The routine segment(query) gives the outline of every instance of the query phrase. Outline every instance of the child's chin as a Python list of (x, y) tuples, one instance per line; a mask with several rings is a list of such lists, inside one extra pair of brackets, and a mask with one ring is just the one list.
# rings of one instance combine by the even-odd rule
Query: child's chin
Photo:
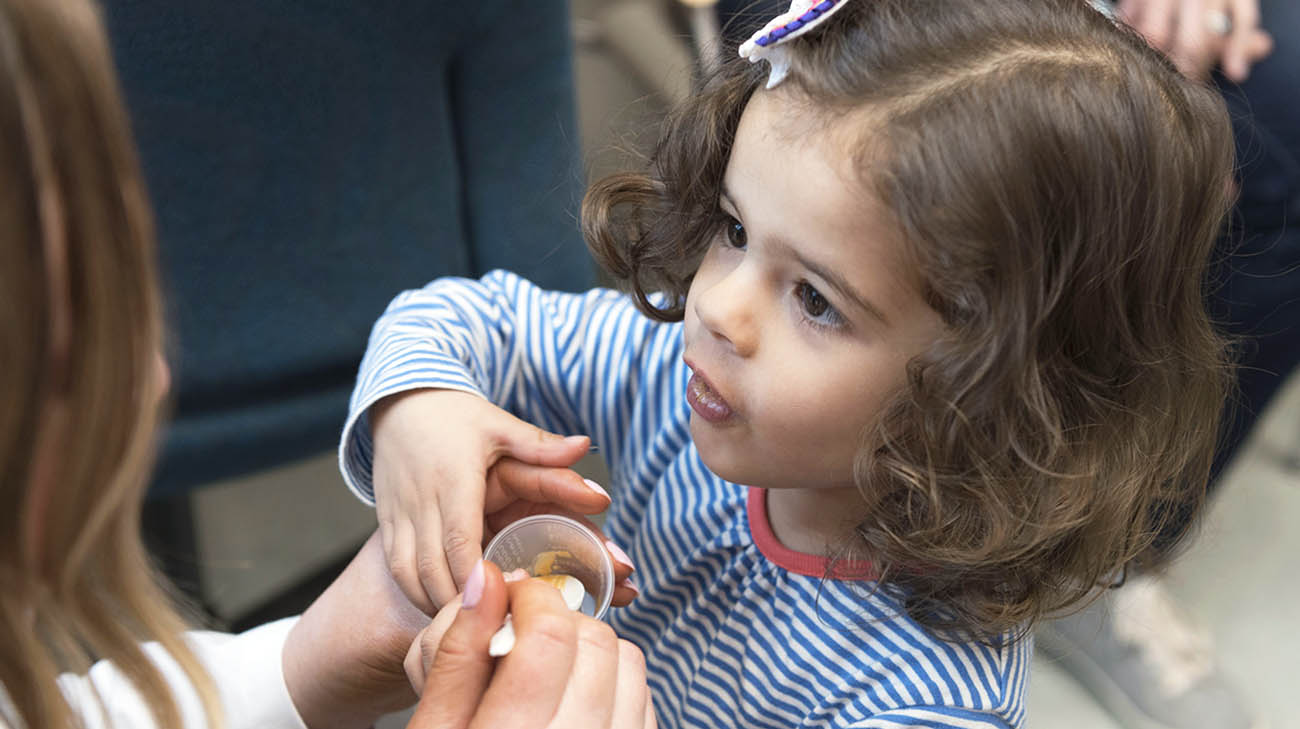
[(743, 458), (743, 455), (728, 447), (729, 444), (718, 438), (716, 432), (698, 433), (693, 419), (692, 424), (692, 437), (699, 453), (700, 459), (709, 471), (721, 479), (735, 483), (748, 485), (753, 476), (752, 472), (752, 460)]

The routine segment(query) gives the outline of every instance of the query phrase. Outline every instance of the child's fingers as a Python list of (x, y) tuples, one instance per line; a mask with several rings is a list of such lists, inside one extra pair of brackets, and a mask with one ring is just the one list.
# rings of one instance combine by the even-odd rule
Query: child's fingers
[(610, 505), (610, 497), (599, 485), (585, 479), (574, 471), (566, 467), (541, 466), (524, 462), (514, 458), (502, 458), (488, 471), (485, 510), (489, 513), (498, 511), (518, 499), (539, 503), (553, 503), (583, 514), (599, 513)]
[(376, 500), (376, 513), (384, 555), (391, 562), (394, 549), (395, 514), (392, 508), (386, 500), (382, 501)]
[(410, 601), (422, 611), (429, 615), (435, 614), (437, 608), (430, 598), (421, 580), (417, 569), (416, 532), (411, 520), (398, 516), (392, 524), (392, 546), (387, 555), (388, 567), (394, 581)]
[[(481, 516), (475, 516), (471, 524), (465, 525), (455, 512), (439, 509), (436, 502), (428, 506), (419, 530), (415, 536), (417, 544), (416, 567), (420, 584), (434, 604), (441, 606), (451, 601), (459, 592), (461, 586), (481, 557)], [(457, 579), (457, 565), (461, 565), (461, 578)], [(466, 544), (465, 539), (473, 539), (472, 544)]]
[(543, 466), (570, 467), (590, 451), (590, 439), (585, 436), (562, 436), (545, 430), (502, 411), (493, 426), (494, 454), (492, 464), (503, 457), (511, 457), (524, 462)]

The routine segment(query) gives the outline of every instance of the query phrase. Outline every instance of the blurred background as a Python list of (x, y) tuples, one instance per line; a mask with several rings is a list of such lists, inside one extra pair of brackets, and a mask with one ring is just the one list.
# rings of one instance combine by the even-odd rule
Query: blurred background
[[(353, 497), (338, 475), (336, 448), (352, 383), (370, 326), (394, 294), (444, 274), (470, 275), (505, 266), (553, 288), (580, 290), (599, 281), (577, 233), (577, 203), (585, 181), (622, 168), (649, 147), (664, 109), (689, 94), (696, 69), (717, 58), (719, 29), (733, 39), (767, 18), (774, 3), (722, 3), (722, 21), (709, 5), (668, 0), (597, 0), (449, 3), (235, 0), (218, 4), (106, 0), (107, 18), (158, 215), (173, 334), (171, 358), (177, 382), (174, 415), (146, 512), (148, 542), (170, 575), (220, 627), (240, 629), (301, 610), (329, 582), (375, 527), (374, 511)], [(1300, 531), (1290, 525), (1300, 517), (1300, 382), (1278, 395), (1225, 472), (1199, 535), (1164, 583), (1191, 620), (1207, 629), (1226, 679), (1272, 727), (1300, 728), (1292, 706), (1300, 651)], [(1040, 655), (1033, 666), (1028, 725), (1037, 729), (1122, 727), (1057, 659)], [(590, 458), (579, 470), (605, 483), (603, 465)], [(397, 715), (380, 728), (405, 726)]]

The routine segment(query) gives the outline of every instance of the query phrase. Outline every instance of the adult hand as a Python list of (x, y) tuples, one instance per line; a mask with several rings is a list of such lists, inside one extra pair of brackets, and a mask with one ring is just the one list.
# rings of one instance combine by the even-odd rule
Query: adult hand
[[(444, 608), (412, 647), (406, 664), (413, 683), (425, 687), (409, 729), (472, 729), (482, 727), (511, 727), (515, 729), (642, 729), (657, 726), (645, 678), (644, 660), (638, 648), (618, 639), (607, 625), (566, 608), (557, 590), (543, 582), (525, 579), (507, 586), (495, 564), (480, 562), (469, 580), (462, 601)], [(488, 655), (488, 641), (501, 624), (509, 608), (518, 640), (510, 654), (496, 662)]]
[[(548, 503), (581, 514), (597, 514), (610, 504), (608, 495), (568, 468), (588, 452), (590, 440), (584, 436), (561, 437), (523, 421), (476, 395), (457, 391), (425, 389), (393, 395), (373, 405), (371, 418), (374, 440), (373, 478), (377, 512), (384, 549), (393, 577), (410, 600), (430, 615), (454, 597), (482, 554), (484, 516), (519, 500)], [(493, 467), (505, 457), (538, 468), (517, 480), (489, 477)]]
[[(486, 540), (511, 523), (520, 519), (539, 514), (558, 514), (580, 522), (600, 538), (611, 558), (614, 570), (614, 587), (611, 597), (611, 605), (615, 607), (627, 606), (640, 592), (631, 579), (635, 567), (626, 553), (613, 542), (605, 537), (602, 529), (592, 521), (577, 513), (561, 508), (551, 503), (516, 500), (499, 509), (494, 509), (490, 499), (489, 510), (484, 519)], [(511, 459), (502, 459), (489, 474), (489, 483), (496, 479), (505, 484), (514, 484), (501, 487), (505, 493), (522, 490), (522, 484), (528, 479), (535, 476), (541, 468), (525, 465)], [(494, 490), (490, 485), (489, 494)]]
[(305, 723), (313, 729), (351, 729), (370, 726), (380, 716), (407, 707), (416, 699), (401, 663), (412, 641), (430, 623), (427, 617), (407, 600), (390, 576), (377, 532), (371, 537), (341, 575), (307, 609), (291, 631), (282, 650), (282, 667), (289, 694)]
[(1119, 0), (1117, 11), (1122, 19), (1145, 36), (1149, 43), (1167, 54), (1185, 75), (1198, 80), (1205, 79), (1216, 64), (1231, 81), (1242, 82), (1248, 77), (1251, 66), (1268, 55), (1272, 49), (1272, 39), (1260, 26), (1259, 0)]

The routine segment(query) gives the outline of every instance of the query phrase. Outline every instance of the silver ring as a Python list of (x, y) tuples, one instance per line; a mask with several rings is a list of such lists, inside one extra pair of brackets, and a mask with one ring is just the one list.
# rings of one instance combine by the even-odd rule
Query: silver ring
[(1207, 29), (1213, 34), (1221, 36), (1225, 36), (1231, 33), (1233, 28), (1232, 18), (1226, 13), (1220, 10), (1215, 10), (1207, 13), (1205, 19)]

